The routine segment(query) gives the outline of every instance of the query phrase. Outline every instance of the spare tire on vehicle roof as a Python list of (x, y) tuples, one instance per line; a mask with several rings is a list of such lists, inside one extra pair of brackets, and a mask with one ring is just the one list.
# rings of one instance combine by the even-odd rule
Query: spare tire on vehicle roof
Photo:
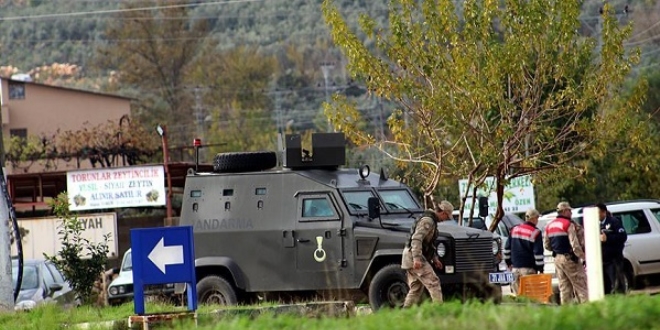
[(257, 151), (255, 152), (238, 152), (220, 153), (215, 156), (214, 163), (214, 172), (243, 172), (258, 171), (270, 169), (277, 165), (277, 160), (276, 153), (272, 151)]

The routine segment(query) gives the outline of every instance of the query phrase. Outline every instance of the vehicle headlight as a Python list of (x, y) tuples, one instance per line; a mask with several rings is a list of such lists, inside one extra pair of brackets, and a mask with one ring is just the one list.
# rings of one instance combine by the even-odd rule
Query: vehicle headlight
[(18, 302), (15, 306), (15, 310), (19, 311), (22, 310), (29, 310), (33, 309), (36, 305), (36, 302), (32, 300), (25, 300)]
[(122, 285), (123, 286), (118, 286), (118, 289), (120, 294), (124, 294), (126, 291), (126, 287)]
[(118, 288), (115, 286), (109, 288), (109, 294), (112, 295), (117, 295), (118, 293)]
[(499, 240), (493, 240), (492, 245), (492, 249), (493, 255), (496, 255), (499, 251), (500, 247), (500, 243)]
[(447, 248), (446, 247), (445, 243), (441, 242), (440, 242), (437, 247), (437, 253), (439, 257), (444, 257), (446, 253)]

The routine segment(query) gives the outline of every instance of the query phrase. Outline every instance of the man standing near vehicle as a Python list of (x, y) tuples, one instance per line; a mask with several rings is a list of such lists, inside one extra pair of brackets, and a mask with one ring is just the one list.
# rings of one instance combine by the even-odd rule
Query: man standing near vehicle
[(434, 302), (443, 303), (443, 297), (439, 279), (430, 263), (431, 261), (440, 270), (443, 266), (438, 257), (434, 243), (437, 237), (437, 224), (438, 222), (452, 219), (453, 205), (447, 201), (442, 201), (436, 206), (435, 210), (428, 210), (412, 225), (410, 237), (403, 251), (402, 258), (402, 269), (406, 270), (407, 280), (409, 287), (409, 291), (405, 299), (403, 307), (406, 308), (416, 304), (420, 301), (425, 286)]
[(588, 296), (586, 274), (583, 264), (585, 257), (584, 249), (580, 242), (584, 240), (578, 236), (578, 225), (572, 221), (572, 210), (569, 202), (560, 202), (557, 207), (557, 218), (553, 220), (545, 227), (544, 244), (545, 249), (552, 251), (555, 262), (556, 271), (559, 282), (560, 298), (562, 304), (573, 302), (575, 296), (579, 303), (587, 302)]
[(604, 281), (605, 288), (604, 293), (607, 294), (618, 292), (619, 293), (626, 293), (626, 288), (623, 276), (625, 276), (623, 272), (623, 251), (627, 238), (627, 234), (620, 221), (609, 213), (605, 204), (599, 203), (597, 206), (599, 210), (600, 224), (601, 234), (600, 234), (602, 257)]
[(526, 222), (516, 226), (511, 231), (510, 236), (505, 245), (504, 250), (504, 259), (514, 275), (514, 281), (511, 285), (514, 293), (518, 294), (520, 279), (521, 276), (539, 273), (543, 273), (544, 265), (544, 255), (543, 240), (541, 231), (536, 227), (540, 214), (536, 209), (529, 209), (525, 214)]

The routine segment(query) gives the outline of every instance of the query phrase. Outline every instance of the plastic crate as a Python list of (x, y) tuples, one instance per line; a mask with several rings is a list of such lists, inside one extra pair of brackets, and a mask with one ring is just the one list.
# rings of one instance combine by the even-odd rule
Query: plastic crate
[(550, 303), (550, 299), (553, 295), (552, 284), (552, 274), (535, 274), (533, 275), (525, 275), (520, 277), (520, 283), (518, 296), (523, 296), (535, 301), (542, 303)]

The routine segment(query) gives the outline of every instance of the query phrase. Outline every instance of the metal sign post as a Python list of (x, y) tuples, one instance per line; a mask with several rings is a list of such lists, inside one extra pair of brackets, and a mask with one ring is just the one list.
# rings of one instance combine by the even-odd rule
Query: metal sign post
[(194, 255), (193, 226), (177, 226), (170, 227), (131, 229), (131, 242), (133, 270), (134, 296), (134, 310), (137, 315), (145, 315), (144, 286), (154, 284), (185, 283), (186, 285), (188, 311), (195, 311), (197, 307), (196, 282)]

